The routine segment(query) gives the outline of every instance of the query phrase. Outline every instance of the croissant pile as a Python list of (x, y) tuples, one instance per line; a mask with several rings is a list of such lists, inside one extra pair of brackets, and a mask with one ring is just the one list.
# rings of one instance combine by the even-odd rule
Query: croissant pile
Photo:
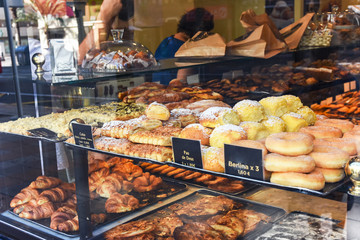
[(106, 232), (105, 236), (107, 240), (124, 239), (174, 239), (178, 240), (201, 239), (205, 239), (234, 240), (244, 236), (250, 232), (255, 230), (258, 224), (262, 222), (265, 223), (269, 222), (270, 217), (262, 213), (247, 209), (242, 208), (242, 205), (233, 201), (233, 200), (223, 196), (203, 196), (196, 200), (189, 202), (176, 203), (159, 212), (162, 216), (158, 216), (151, 219), (133, 221), (125, 224), (120, 225)]

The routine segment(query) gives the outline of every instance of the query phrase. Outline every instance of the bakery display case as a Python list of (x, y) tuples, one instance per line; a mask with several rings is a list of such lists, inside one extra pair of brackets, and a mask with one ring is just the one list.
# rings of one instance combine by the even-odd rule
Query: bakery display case
[[(352, 239), (360, 222), (356, 214), (359, 204), (358, 196), (359, 102), (359, 51), (356, 35), (358, 30), (356, 13), (344, 11), (330, 13), (327, 20), (317, 14), (307, 27), (306, 37), (312, 36), (314, 23), (318, 34), (333, 32), (332, 42), (325, 46), (304, 46), (299, 43), (299, 48), (283, 50), (269, 58), (230, 55), (218, 56), (190, 56), (156, 60), (150, 49), (135, 41), (120, 40), (117, 36), (88, 51), (76, 74), (54, 74), (38, 71), (33, 76), (35, 115), (0, 123), (0, 140), (19, 146), (21, 152), (6, 145), (0, 146), (5, 158), (9, 158), (0, 170), (5, 188), (1, 192), (0, 234), (16, 239), (250, 239), (319, 239)], [(185, 72), (189, 75), (184, 79), (173, 79), (174, 72)], [(189, 46), (195, 42), (200, 47), (205, 35), (189, 40)], [(21, 173), (12, 180), (12, 173), (21, 168)], [(339, 37), (347, 44), (339, 45), (335, 40)], [(229, 41), (235, 39), (235, 35), (226, 35)]]

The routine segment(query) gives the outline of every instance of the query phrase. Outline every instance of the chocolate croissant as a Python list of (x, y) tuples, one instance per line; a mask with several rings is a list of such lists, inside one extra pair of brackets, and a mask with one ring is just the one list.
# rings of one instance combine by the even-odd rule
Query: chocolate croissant
[(46, 189), (58, 186), (61, 182), (61, 180), (57, 178), (54, 177), (40, 176), (34, 181), (30, 183), (29, 187), (37, 189)]
[(15, 196), (11, 201), (10, 203), (10, 207), (14, 208), (15, 207), (26, 203), (33, 199), (37, 198), (39, 195), (39, 191), (36, 189), (29, 187), (22, 189), (21, 192), (16, 195)]

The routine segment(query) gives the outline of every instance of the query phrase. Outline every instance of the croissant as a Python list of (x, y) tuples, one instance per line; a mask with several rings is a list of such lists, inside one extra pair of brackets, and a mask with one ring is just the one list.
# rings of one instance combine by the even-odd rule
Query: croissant
[(138, 192), (146, 192), (150, 191), (155, 190), (162, 184), (162, 179), (159, 177), (154, 176), (156, 175), (150, 175), (150, 173), (149, 172), (145, 172), (142, 176), (135, 179), (133, 183), (134, 185), (134, 190)]
[(105, 180), (105, 176), (106, 177), (110, 174), (110, 170), (107, 168), (103, 168), (97, 171), (93, 172), (92, 172), (88, 178), (89, 182), (89, 191), (92, 192)]
[(104, 223), (107, 217), (106, 214), (102, 213), (98, 214), (91, 214), (91, 223), (94, 224), (99, 224)]
[(36, 199), (31, 199), (30, 201), (24, 204), (18, 206), (13, 209), (13, 212), (17, 214), (18, 214), (25, 210), (26, 211), (28, 211), (37, 206), (38, 206)]
[(121, 165), (126, 163), (129, 162), (133, 162), (132, 160), (118, 157), (112, 157), (114, 158), (110, 158), (107, 162), (107, 164), (111, 167), (113, 167), (117, 165)]
[(58, 187), (43, 191), (39, 196), (37, 200), (37, 204), (39, 205), (43, 204), (47, 202), (62, 202), (66, 200), (69, 196), (69, 192), (61, 188)]
[(54, 177), (40, 176), (34, 181), (30, 183), (29, 187), (37, 189), (45, 189), (54, 187), (58, 186), (61, 182), (61, 180), (57, 178)]
[(56, 205), (55, 205), (51, 202), (46, 202), (44, 204), (27, 209), (26, 208), (26, 212), (25, 209), (18, 215), (22, 218), (37, 220), (45, 218), (49, 218), (55, 211)]
[(64, 232), (68, 232), (75, 231), (79, 230), (79, 225), (78, 216), (75, 216), (75, 217), (71, 219), (61, 223), (58, 226), (58, 230)]
[(106, 161), (102, 160), (97, 160), (89, 164), (88, 168), (88, 172), (91, 173), (98, 170), (102, 168), (108, 168), (110, 167)]
[(113, 172), (117, 173), (125, 179), (129, 181), (131, 181), (135, 178), (141, 176), (143, 173), (142, 168), (130, 162), (128, 162), (126, 163), (121, 165), (119, 164), (115, 165), (115, 166), (112, 171)]
[[(123, 180), (123, 179), (120, 175), (116, 173), (113, 173), (111, 174), (105, 178), (105, 180), (101, 185), (100, 184), (96, 190), (97, 193), (102, 197), (109, 198), (112, 193), (118, 192), (123, 188), (124, 191), (131, 191), (132, 189), (132, 184), (128, 182)], [(124, 189), (123, 187), (124, 184)]]
[(76, 194), (71, 195), (69, 198), (68, 198), (64, 204), (64, 205), (69, 206), (76, 206), (77, 202), (77, 199)]
[(113, 193), (110, 197), (106, 202), (105, 204), (105, 208), (108, 213), (118, 213), (131, 211), (139, 207), (139, 201), (133, 196), (126, 194), (123, 195), (119, 193)]
[(59, 225), (64, 222), (72, 219), (76, 216), (75, 215), (70, 213), (59, 211), (55, 211), (51, 216), (50, 228), (57, 230)]
[(39, 196), (39, 192), (38, 190), (33, 188), (28, 187), (23, 189), (22, 188), (21, 192), (16, 195), (15, 196), (11, 201), (10, 203), (10, 207), (14, 208), (15, 207), (24, 204), (28, 202), (32, 199), (36, 198)]
[(75, 193), (76, 188), (75, 183), (70, 183), (64, 182), (60, 184), (59, 188), (60, 188), (66, 191), (73, 193)]

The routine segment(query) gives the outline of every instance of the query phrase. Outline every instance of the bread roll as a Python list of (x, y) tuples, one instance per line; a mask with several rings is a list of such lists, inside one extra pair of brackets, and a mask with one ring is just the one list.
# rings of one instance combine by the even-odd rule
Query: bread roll
[(265, 114), (268, 116), (275, 116), (280, 117), (286, 113), (290, 112), (289, 111), (287, 101), (284, 99), (286, 98), (278, 97), (268, 97), (260, 100), (259, 102), (264, 108)]

